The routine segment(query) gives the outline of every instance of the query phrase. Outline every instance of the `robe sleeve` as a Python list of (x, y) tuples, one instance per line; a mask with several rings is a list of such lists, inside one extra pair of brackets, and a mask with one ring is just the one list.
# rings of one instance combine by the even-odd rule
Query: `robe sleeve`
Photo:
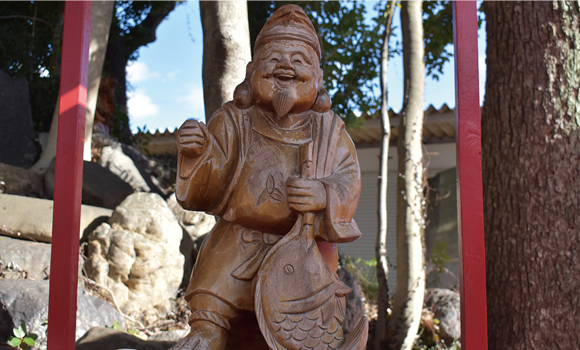
[(207, 127), (209, 134), (209, 140), (206, 140), (205, 147), (202, 155), (196, 158), (191, 158), (178, 153), (178, 159), (176, 187), (176, 198), (184, 209), (210, 212), (217, 205), (227, 189), (237, 165), (239, 148), (237, 131), (233, 121), (226, 108), (220, 107), (213, 115)]
[(332, 243), (350, 242), (358, 238), (361, 234), (353, 218), (357, 206), (360, 198), (361, 189), (360, 170), (355, 147), (352, 141), (346, 131), (342, 128), (336, 147), (336, 152), (334, 157), (331, 176), (319, 179), (325, 186), (327, 194), (327, 206), (324, 212), (319, 217), (319, 223), (323, 225), (323, 239)]

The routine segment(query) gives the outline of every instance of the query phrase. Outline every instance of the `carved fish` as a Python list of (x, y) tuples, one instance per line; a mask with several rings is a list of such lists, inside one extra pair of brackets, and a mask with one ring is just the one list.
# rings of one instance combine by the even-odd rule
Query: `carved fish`
[(307, 236), (312, 227), (304, 224), (301, 215), (292, 230), (275, 245), (265, 258), (257, 278), (255, 288), (255, 308), (260, 328), (271, 350), (317, 350), (340, 349), (365, 349), (368, 323), (365, 317), (361, 320), (355, 331), (351, 333), (349, 338), (345, 341), (343, 331), (343, 324), (345, 312), (344, 296), (352, 290), (342, 283), (327, 266), (316, 244), (311, 245)]

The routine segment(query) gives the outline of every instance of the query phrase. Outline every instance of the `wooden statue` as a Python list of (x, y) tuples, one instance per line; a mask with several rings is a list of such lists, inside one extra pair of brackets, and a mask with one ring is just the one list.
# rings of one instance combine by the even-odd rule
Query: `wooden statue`
[[(344, 297), (351, 290), (336, 277), (337, 263), (336, 243), (353, 241), (361, 235), (353, 218), (360, 195), (360, 173), (355, 147), (345, 131), (343, 121), (330, 110), (331, 102), (322, 80), (322, 71), (319, 67), (321, 49), (314, 27), (302, 9), (295, 5), (284, 5), (269, 18), (256, 40), (253, 62), (248, 63), (245, 80), (235, 89), (233, 101), (227, 103), (213, 114), (207, 126), (195, 120), (187, 120), (177, 133), (178, 156), (177, 199), (186, 210), (202, 210), (220, 218), (201, 248), (186, 295), (191, 314), (189, 321), (192, 331), (173, 349), (270, 349), (274, 350), (323, 349), (365, 349), (368, 327), (367, 318), (361, 319), (354, 331), (345, 335), (342, 328), (345, 311)], [(259, 341), (252, 340), (252, 335), (259, 335)]]

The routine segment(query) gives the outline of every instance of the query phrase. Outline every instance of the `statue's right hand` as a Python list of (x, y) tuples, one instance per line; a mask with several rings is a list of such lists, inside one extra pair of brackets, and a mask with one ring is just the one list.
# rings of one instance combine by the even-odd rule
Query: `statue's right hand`
[(190, 119), (185, 121), (178, 131), (176, 137), (178, 152), (183, 155), (192, 158), (198, 158), (204, 151), (206, 142), (209, 140), (209, 134), (206, 125), (202, 122), (196, 120)]

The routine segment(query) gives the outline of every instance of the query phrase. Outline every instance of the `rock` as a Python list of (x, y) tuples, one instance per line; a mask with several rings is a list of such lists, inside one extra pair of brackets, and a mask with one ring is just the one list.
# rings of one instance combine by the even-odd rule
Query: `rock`
[(449, 345), (454, 341), (460, 339), (461, 335), (460, 302), (460, 294), (454, 291), (446, 289), (432, 288), (434, 289), (426, 289), (425, 307), (431, 308), (435, 318), (439, 320), (439, 336)]
[(123, 332), (112, 329), (100, 327), (93, 327), (76, 342), (75, 350), (107, 350), (128, 349), (151, 350), (165, 350), (170, 348), (177, 342), (171, 341), (166, 341), (150, 340), (146, 341), (126, 332)]
[(364, 307), (361, 298), (357, 282), (349, 271), (344, 267), (340, 266), (337, 272), (339, 279), (353, 290), (345, 297), (346, 303), (346, 310), (343, 328), (345, 333), (350, 333), (355, 328), (359, 321), (364, 315)]
[[(46, 335), (48, 315), (48, 305), (49, 281), (17, 280), (2, 280), (0, 282), (0, 341), (6, 341), (8, 337), (12, 335), (12, 329), (24, 322), (28, 333), (34, 333), (38, 335), (37, 344), (40, 349), (46, 349)], [(124, 329), (125, 325), (122, 315), (111, 305), (105, 301), (89, 295), (83, 288), (79, 286), (77, 297), (77, 312), (76, 331), (77, 339), (91, 328), (97, 326), (104, 326), (111, 327), (116, 320)]]
[(190, 211), (183, 209), (179, 203), (177, 202), (175, 193), (172, 193), (167, 200), (168, 205), (178, 220), (180, 225), (188, 232), (192, 239), (194, 241), (201, 236), (211, 231), (211, 229), (215, 226), (216, 220), (213, 215), (209, 215), (203, 212)]
[(150, 189), (137, 168), (131, 159), (123, 153), (121, 148), (114, 148), (110, 146), (106, 146), (101, 149), (101, 154), (97, 163), (106, 168), (129, 184), (134, 190), (141, 192), (149, 192)]
[[(152, 193), (136, 193), (130, 196), (117, 207), (108, 223), (103, 223), (89, 236), (88, 253), (85, 268), (90, 278), (112, 290), (120, 307), (127, 312), (132, 313), (153, 307), (170, 298), (174, 298), (182, 280), (184, 257), (179, 251), (180, 243), (183, 234), (178, 222), (166, 203), (159, 195)], [(108, 293), (103, 297), (110, 297)]]
[(9, 194), (17, 195), (40, 198), (44, 198), (44, 181), (43, 177), (33, 172), (31, 172), (23, 168), (0, 163), (0, 181), (4, 181), (4, 193)]
[(8, 74), (0, 70), (0, 162), (19, 167), (28, 168), (32, 166), (38, 160), (40, 153), (40, 148), (38, 144), (35, 140), (35, 134), (30, 105), (28, 84), (25, 78), (21, 77), (15, 79), (11, 78)]
[[(0, 262), (5, 266), (11, 262), (26, 272), (26, 278), (36, 280), (48, 279), (50, 272), (51, 245), (46, 243), (39, 243), (0, 236)], [(79, 258), (79, 274), (82, 274), (82, 266), (84, 261), (81, 255)]]
[[(34, 198), (5, 194), (0, 194), (0, 235), (9, 236), (43, 242), (51, 242), (52, 237), (53, 201), (49, 200)], [(82, 237), (85, 231), (92, 231), (99, 224), (107, 220), (112, 214), (112, 210), (85, 205), (82, 205), (81, 210), (79, 237)], [(34, 220), (30, 220), (33, 213)]]
[(0, 350), (14, 350), (17, 348), (12, 347), (12, 346), (5, 342), (0, 342)]
[[(111, 209), (113, 209), (123, 201), (128, 196), (134, 192), (134, 189), (127, 183), (107, 169), (94, 162), (83, 161), (83, 174), (82, 203), (84, 204)], [(55, 161), (53, 160), (45, 175), (45, 188), (47, 197), (52, 199), (54, 194), (54, 179)]]
[[(157, 162), (145, 156), (136, 148), (132, 146), (120, 143), (110, 136), (99, 134), (93, 134), (92, 147), (97, 148), (102, 150), (106, 147), (110, 147), (116, 151), (120, 150), (133, 161), (133, 163), (151, 191), (164, 197), (168, 196), (164, 186), (159, 179), (161, 175), (164, 179), (167, 172)], [(175, 180), (175, 176), (173, 176), (173, 183)], [(98, 161), (102, 163), (104, 161), (100, 160)], [(103, 156), (101, 153), (101, 159)]]
[(148, 340), (155, 340), (168, 341), (177, 342), (184, 338), (189, 332), (189, 329), (177, 329), (179, 330), (175, 330), (163, 331), (159, 333), (153, 335), (148, 338)]
[(174, 193), (167, 198), (167, 204), (173, 212), (184, 232), (180, 250), (185, 257), (184, 272), (181, 288), (187, 288), (199, 249), (203, 240), (199, 237), (204, 237), (214, 226), (216, 221), (215, 217), (202, 212), (189, 211), (182, 208), (177, 201)]

